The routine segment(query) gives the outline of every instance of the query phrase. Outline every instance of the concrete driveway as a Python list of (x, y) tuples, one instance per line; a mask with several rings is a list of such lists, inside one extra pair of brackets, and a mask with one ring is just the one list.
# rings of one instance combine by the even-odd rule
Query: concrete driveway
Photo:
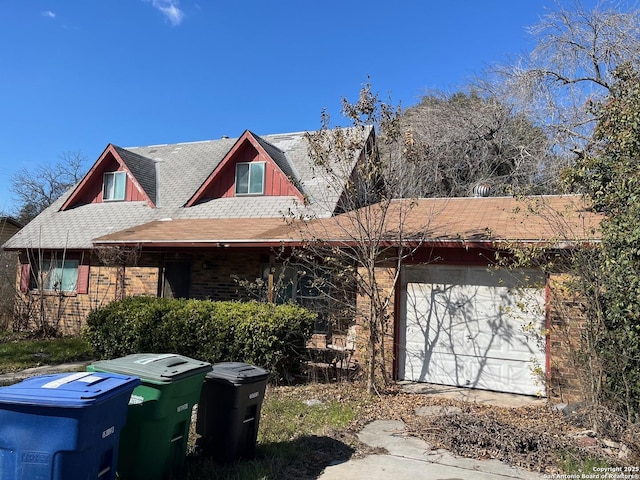
[[(318, 480), (384, 480), (388, 479), (431, 480), (494, 480), (521, 479), (526, 480), (543, 479), (544, 475), (513, 467), (498, 460), (478, 460), (455, 456), (446, 450), (434, 450), (425, 441), (407, 434), (404, 422), (391, 420), (377, 420), (367, 425), (358, 435), (360, 441), (370, 446), (385, 449), (387, 453), (370, 455), (361, 459), (354, 459), (327, 467)], [(542, 403), (547, 401), (540, 398), (429, 384), (406, 382), (402, 385), (405, 392), (454, 399), (467, 402), (512, 407)], [(427, 407), (418, 415), (447, 414), (439, 407)]]
[(367, 425), (358, 435), (360, 441), (372, 447), (384, 448), (388, 453), (371, 455), (361, 459), (356, 459), (330, 466), (319, 476), (319, 480), (384, 480), (388, 479), (431, 480), (490, 480), (523, 479), (527, 480), (542, 479), (543, 475), (512, 467), (498, 460), (479, 460), (457, 457), (444, 450), (432, 450), (424, 440), (406, 434), (404, 422), (391, 420), (378, 420)]

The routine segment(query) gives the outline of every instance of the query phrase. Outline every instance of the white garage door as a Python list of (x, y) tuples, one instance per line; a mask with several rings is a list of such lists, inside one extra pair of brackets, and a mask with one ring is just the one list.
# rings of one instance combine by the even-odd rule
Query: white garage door
[(451, 267), (431, 266), (407, 268), (405, 276), (404, 330), (400, 377), (408, 380), (532, 395), (545, 393), (536, 373), (545, 372), (545, 350), (544, 339), (540, 334), (545, 326), (543, 278), (535, 271), (499, 271), (476, 267)]

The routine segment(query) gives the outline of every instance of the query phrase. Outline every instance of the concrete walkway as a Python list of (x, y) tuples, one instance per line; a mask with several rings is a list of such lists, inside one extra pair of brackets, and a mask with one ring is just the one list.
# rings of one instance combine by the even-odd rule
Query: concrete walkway
[(426, 442), (405, 433), (405, 424), (400, 421), (377, 420), (367, 425), (358, 436), (360, 441), (372, 447), (378, 447), (386, 450), (387, 454), (376, 454), (327, 467), (318, 480), (388, 480), (406, 479), (415, 480), (509, 480), (517, 479), (532, 480), (543, 479), (543, 475), (512, 467), (498, 460), (479, 460), (457, 457), (445, 450), (432, 450)]
[[(434, 450), (424, 440), (408, 435), (404, 422), (389, 420), (378, 420), (367, 425), (358, 435), (359, 440), (368, 445), (386, 450), (386, 454), (376, 454), (327, 467), (318, 480), (338, 480), (346, 478), (350, 480), (384, 480), (388, 479), (433, 480), (511, 480), (515, 479), (532, 480), (543, 479), (544, 475), (513, 467), (499, 460), (478, 460), (455, 456), (446, 450)], [(505, 407), (516, 407), (545, 403), (546, 399), (526, 396), (422, 383), (400, 382), (403, 391), (432, 397), (448, 398), (472, 403), (494, 405)], [(459, 409), (452, 407), (431, 406), (420, 409), (416, 414), (425, 416), (452, 413)]]
[(497, 392), (467, 388), (433, 384), (402, 381), (399, 384), (404, 392), (426, 395), (432, 398), (446, 398), (469, 403), (492, 405), (509, 408), (514, 407), (520, 407), (528, 405), (542, 405), (547, 403), (547, 399), (539, 397)]

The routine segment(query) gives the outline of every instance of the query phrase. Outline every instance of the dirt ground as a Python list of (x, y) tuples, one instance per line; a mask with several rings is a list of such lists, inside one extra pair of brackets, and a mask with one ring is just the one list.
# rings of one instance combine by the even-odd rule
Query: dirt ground
[[(577, 409), (570, 413), (564, 413), (547, 402), (541, 401), (529, 405), (505, 407), (418, 393), (408, 393), (398, 386), (376, 396), (358, 412), (356, 419), (343, 431), (329, 432), (331, 451), (325, 455), (339, 455), (338, 444), (348, 445), (352, 455), (360, 456), (372, 453), (370, 448), (357, 441), (357, 434), (369, 422), (382, 419), (401, 420), (407, 425), (408, 434), (423, 438), (433, 449), (444, 448), (457, 455), (481, 459), (497, 459), (529, 470), (551, 474), (561, 472), (568, 468), (578, 468), (586, 463), (599, 463), (610, 466), (640, 465), (640, 430), (637, 425), (628, 425), (616, 416), (604, 411), (597, 412)], [(303, 400), (317, 399), (358, 398), (366, 394), (360, 385), (347, 383), (319, 384), (296, 387), (296, 394)], [(325, 456), (319, 443), (317, 455)]]

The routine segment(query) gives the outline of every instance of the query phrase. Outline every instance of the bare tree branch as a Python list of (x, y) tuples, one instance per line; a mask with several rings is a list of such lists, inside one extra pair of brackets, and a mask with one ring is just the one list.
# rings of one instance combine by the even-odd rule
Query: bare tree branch
[(11, 191), (18, 205), (18, 218), (24, 225), (49, 206), (71, 187), (80, 181), (84, 175), (85, 171), (86, 158), (79, 152), (64, 152), (59, 157), (58, 161), (54, 164), (45, 164), (39, 165), (32, 169), (28, 168), (23, 168), (14, 174), (11, 179)]
[[(343, 102), (343, 113), (354, 125), (348, 128), (329, 128), (327, 115), (323, 115), (323, 128), (308, 135), (316, 175), (324, 178), (328, 184), (327, 195), (339, 198), (338, 215), (322, 219), (302, 219), (300, 232), (305, 241), (304, 249), (295, 252), (290, 260), (302, 265), (301, 270), (312, 271), (322, 286), (321, 290), (331, 303), (332, 321), (338, 323), (342, 318), (357, 319), (361, 330), (360, 340), (366, 366), (366, 376), (369, 389), (373, 391), (380, 381), (389, 381), (387, 363), (392, 353), (387, 347), (395, 285), (398, 281), (400, 265), (419, 243), (419, 235), (424, 235), (428, 228), (418, 229), (418, 235), (412, 235), (412, 244), (406, 242), (404, 228), (406, 213), (413, 206), (410, 201), (398, 201), (393, 199), (404, 179), (409, 173), (406, 168), (409, 163), (401, 161), (402, 152), (409, 152), (409, 136), (405, 135), (399, 117), (400, 109), (380, 100), (367, 83), (362, 89), (356, 103)], [(380, 133), (378, 141), (374, 141), (372, 126)], [(385, 145), (384, 154), (378, 148), (378, 144)]]
[(556, 152), (571, 157), (571, 152), (583, 152), (591, 147), (592, 135), (597, 119), (591, 106), (607, 96), (611, 88), (614, 69), (623, 64), (640, 65), (640, 11), (634, 8), (623, 12), (621, 4), (602, 0), (591, 10), (586, 9), (579, 0), (567, 2), (556, 2), (556, 8), (543, 17), (540, 22), (527, 30), (537, 42), (532, 51), (513, 60), (510, 64), (493, 67), (486, 79), (478, 81), (478, 87), (490, 92), (516, 108), (536, 124), (545, 129)]

